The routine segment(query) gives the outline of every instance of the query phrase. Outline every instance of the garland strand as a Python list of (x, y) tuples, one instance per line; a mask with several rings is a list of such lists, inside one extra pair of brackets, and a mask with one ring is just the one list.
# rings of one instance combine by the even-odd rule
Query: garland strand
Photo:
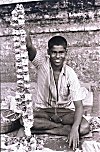
[(33, 113), (32, 98), (32, 94), (30, 92), (29, 74), (28, 61), (28, 53), (26, 47), (26, 39), (25, 22), (25, 15), (24, 8), (22, 4), (17, 4), (15, 8), (12, 12), (12, 20), (11, 24), (13, 28), (13, 33), (14, 37), (13, 42), (14, 40), (14, 48), (15, 52), (16, 68), (17, 81), (16, 96), (16, 112), (20, 113), (22, 114), (22, 118), (24, 125), (25, 130), (25, 134), (28, 136), (31, 136), (31, 132), (30, 129), (33, 125), (34, 120), (33, 117)]

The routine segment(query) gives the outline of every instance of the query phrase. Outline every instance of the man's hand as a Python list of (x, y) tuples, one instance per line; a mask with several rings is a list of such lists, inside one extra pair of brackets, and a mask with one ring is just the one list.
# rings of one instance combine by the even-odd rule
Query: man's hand
[(79, 145), (79, 135), (78, 128), (77, 128), (73, 126), (72, 127), (69, 137), (69, 146), (70, 148), (72, 144), (73, 149), (74, 151), (76, 147), (77, 149)]
[(75, 106), (74, 121), (69, 137), (69, 147), (71, 147), (72, 145), (73, 149), (73, 150), (79, 146), (79, 127), (81, 123), (83, 111), (83, 108), (82, 101), (78, 101), (76, 102), (75, 100), (74, 104)]

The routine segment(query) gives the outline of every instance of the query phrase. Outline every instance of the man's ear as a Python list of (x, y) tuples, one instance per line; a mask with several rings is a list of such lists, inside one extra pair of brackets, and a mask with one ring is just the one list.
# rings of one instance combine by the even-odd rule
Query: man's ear
[(50, 54), (49, 48), (48, 47), (47, 52), (49, 56)]
[(65, 57), (67, 54), (67, 50), (65, 53)]
[(68, 49), (66, 47), (66, 51), (65, 55), (67, 55)]
[(67, 49), (65, 53), (65, 59), (67, 56)]

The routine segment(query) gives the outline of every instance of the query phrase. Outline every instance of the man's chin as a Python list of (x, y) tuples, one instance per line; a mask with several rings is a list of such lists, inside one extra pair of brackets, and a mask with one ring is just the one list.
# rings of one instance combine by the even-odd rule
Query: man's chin
[(64, 65), (60, 63), (55, 63), (55, 67), (60, 68)]
[(56, 61), (55, 66), (62, 66), (61, 63), (57, 63)]

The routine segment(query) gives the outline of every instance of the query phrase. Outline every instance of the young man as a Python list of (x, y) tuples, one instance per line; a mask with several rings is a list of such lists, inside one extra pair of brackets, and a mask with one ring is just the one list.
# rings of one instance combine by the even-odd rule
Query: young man
[[(67, 54), (67, 42), (65, 38), (61, 36), (55, 36), (50, 39), (48, 43), (48, 46), (47, 55), (44, 54), (39, 51), (36, 51), (36, 50), (33, 45), (30, 37), (28, 33), (26, 39), (29, 58), (29, 60), (37, 67), (38, 73), (38, 77), (37, 84), (38, 82), (37, 99), (34, 105), (38, 108), (37, 109), (34, 113), (34, 124), (32, 130), (33, 133), (48, 133), (60, 135), (68, 135), (69, 137), (69, 148), (72, 144), (74, 150), (79, 144), (79, 135), (84, 135), (88, 133), (89, 131), (89, 125), (87, 121), (82, 117), (83, 113), (83, 110), (82, 99), (84, 99), (86, 95), (86, 92), (81, 89), (78, 78), (73, 69), (66, 64), (65, 58)], [(70, 110), (73, 106), (76, 110)]]

